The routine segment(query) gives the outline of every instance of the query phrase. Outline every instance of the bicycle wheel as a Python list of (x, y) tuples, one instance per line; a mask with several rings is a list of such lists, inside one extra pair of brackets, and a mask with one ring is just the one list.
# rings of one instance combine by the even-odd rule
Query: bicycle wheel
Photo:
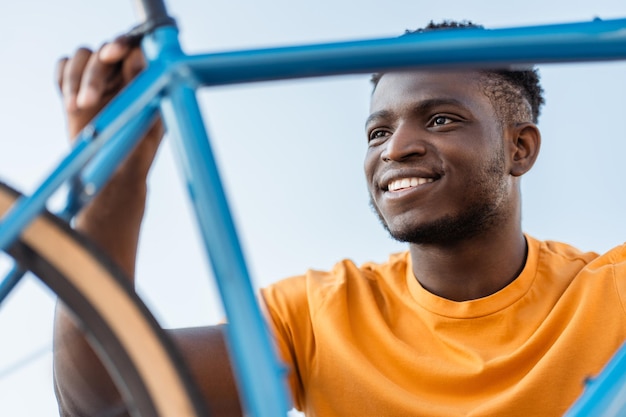
[[(128, 412), (133, 416), (150, 417), (155, 416), (196, 417), (208, 415), (188, 371), (171, 341), (133, 290), (130, 283), (110, 261), (96, 250), (88, 240), (71, 229), (66, 222), (47, 212), (38, 217), (22, 234), (18, 241), (7, 251), (23, 269), (31, 271), (55, 293), (74, 314), (88, 338), (104, 363), (126, 403)], [(0, 216), (5, 214), (20, 194), (0, 182)]]

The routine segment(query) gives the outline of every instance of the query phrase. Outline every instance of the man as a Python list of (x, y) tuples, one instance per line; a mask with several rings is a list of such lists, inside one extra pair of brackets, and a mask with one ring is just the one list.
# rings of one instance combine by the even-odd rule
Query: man
[[(409, 244), (408, 252), (391, 256), (386, 263), (357, 266), (345, 260), (328, 272), (313, 271), (283, 281), (261, 291), (281, 356), (291, 369), (289, 380), (295, 406), (310, 416), (561, 416), (583, 390), (585, 379), (598, 373), (626, 338), (626, 281), (624, 277), (624, 248), (619, 247), (602, 256), (581, 252), (562, 243), (540, 242), (522, 233), (520, 179), (532, 168), (539, 151), (541, 136), (536, 125), (543, 99), (535, 70), (515, 71), (420, 71), (377, 74), (366, 126), (367, 148), (365, 172), (373, 207), (390, 235)], [(99, 197), (79, 216), (77, 227), (97, 242), (133, 278), (137, 237), (145, 203), (145, 179), (160, 140), (160, 126), (156, 126)], [(97, 54), (83, 48), (60, 64), (59, 81), (67, 108), (70, 134), (74, 135), (113, 94), (143, 66), (138, 52), (121, 39), (103, 47)], [(85, 341), (61, 310), (57, 318), (55, 371), (60, 407), (69, 414), (92, 415), (119, 399)], [(237, 394), (227, 362), (221, 330), (217, 327), (172, 331), (215, 415), (240, 415)]]

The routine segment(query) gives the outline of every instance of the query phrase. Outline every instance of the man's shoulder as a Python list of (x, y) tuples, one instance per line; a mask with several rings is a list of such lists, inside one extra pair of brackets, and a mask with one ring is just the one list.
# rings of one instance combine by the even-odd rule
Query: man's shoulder
[(526, 234), (526, 238), (530, 247), (534, 246), (538, 252), (548, 256), (557, 257), (573, 261), (581, 261), (585, 263), (599, 262), (606, 263), (621, 263), (626, 261), (626, 244), (622, 243), (604, 252), (600, 251), (587, 251), (579, 249), (577, 246), (559, 241), (553, 240), (540, 240)]
[(564, 242), (553, 240), (540, 240), (530, 236), (531, 235), (525, 235), (530, 248), (534, 247), (537, 251), (546, 255), (558, 257), (571, 260), (580, 260), (586, 263), (588, 263), (599, 256), (598, 252), (590, 251), (584, 251), (573, 245)]
[(351, 285), (370, 285), (374, 281), (405, 277), (409, 260), (409, 251), (391, 253), (385, 261), (367, 261), (360, 264), (351, 259), (344, 259), (336, 263), (330, 268), (326, 270), (318, 269), (309, 269), (303, 274), (287, 278), (274, 283), (269, 286), (273, 291), (287, 292), (293, 295), (321, 291), (325, 292), (332, 291)]
[(581, 250), (574, 246), (566, 243), (550, 240), (539, 240), (526, 236), (529, 246), (529, 255), (527, 263), (534, 264), (537, 272), (556, 276), (582, 276), (586, 277), (590, 275), (612, 277), (616, 274), (623, 277), (626, 272), (626, 244), (618, 245), (603, 253), (599, 252)]
[(328, 271), (309, 270), (306, 275), (310, 279), (318, 281), (330, 282), (345, 283), (351, 280), (376, 280), (393, 276), (405, 277), (410, 257), (408, 251), (404, 251), (390, 254), (386, 260), (382, 261), (367, 261), (362, 263), (358, 263), (350, 259), (345, 259), (337, 263)]

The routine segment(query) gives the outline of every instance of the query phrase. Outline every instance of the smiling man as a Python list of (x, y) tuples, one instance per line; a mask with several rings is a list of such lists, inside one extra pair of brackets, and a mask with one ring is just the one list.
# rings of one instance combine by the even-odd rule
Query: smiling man
[[(486, 296), (507, 285), (522, 268), (525, 258), (525, 243), (521, 230), (519, 177), (531, 168), (539, 151), (540, 135), (533, 123), (529, 104), (520, 90), (515, 105), (529, 108), (511, 121), (505, 121), (496, 111), (496, 106), (509, 104), (499, 103), (492, 88), (518, 90), (524, 88), (499, 82), (495, 88), (486, 81), (499, 76), (491, 73), (433, 73), (414, 72), (385, 75), (379, 80), (371, 101), (371, 113), (367, 123), (368, 150), (365, 165), (372, 203), (383, 224), (394, 238), (411, 244), (411, 254), (414, 265), (425, 270), (419, 282), (439, 295), (459, 301)], [(475, 256), (477, 250), (492, 255), (483, 258), (484, 265), (480, 267)], [(476, 279), (467, 279), (467, 272), (476, 269)], [(462, 270), (465, 278), (456, 282)]]
[[(536, 161), (541, 141), (536, 123), (543, 100), (537, 72), (530, 69), (450, 72), (430, 71), (375, 74), (370, 113), (366, 123), (367, 153), (364, 165), (372, 206), (391, 236), (408, 244), (407, 252), (392, 255), (386, 263), (357, 265), (346, 259), (329, 271), (310, 271), (263, 289), (261, 295), (281, 356), (290, 369), (289, 381), (295, 406), (310, 416), (561, 416), (582, 392), (586, 378), (597, 374), (626, 338), (626, 309), (625, 248), (619, 247), (606, 254), (584, 253), (562, 243), (538, 241), (522, 232), (520, 180)], [(76, 226), (95, 240), (133, 277), (136, 237), (145, 203), (145, 178), (161, 135), (153, 131), (107, 188), (81, 216)], [(70, 133), (75, 133), (108, 98), (107, 93), (128, 81), (138, 69), (136, 52), (120, 40), (95, 53), (84, 49), (61, 63), (60, 82), (68, 111)], [(55, 377), (61, 410), (68, 415), (89, 415), (120, 400), (81, 335), (60, 309), (56, 329)], [(172, 330), (212, 410), (218, 415), (241, 415), (220, 327)]]

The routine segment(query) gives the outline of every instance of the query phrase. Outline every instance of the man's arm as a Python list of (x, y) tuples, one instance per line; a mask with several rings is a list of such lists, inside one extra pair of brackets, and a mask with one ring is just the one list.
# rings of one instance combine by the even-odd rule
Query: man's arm
[[(147, 191), (146, 179), (162, 138), (162, 125), (158, 122), (119, 168), (111, 180), (95, 199), (81, 211), (76, 220), (76, 229), (87, 236), (123, 270), (130, 280), (134, 280), (135, 263), (138, 238), (145, 207)], [(94, 52), (86, 48), (79, 48), (72, 57), (60, 60), (57, 69), (58, 82), (63, 98), (70, 138), (74, 138), (78, 133), (105, 104), (145, 66), (139, 49), (132, 46), (123, 37)], [(54, 381), (61, 415), (96, 415), (98, 411), (121, 403), (120, 396), (103, 366), (63, 306), (59, 304), (56, 311), (54, 339)], [(178, 345), (214, 415), (242, 415), (221, 327), (208, 327), (172, 330), (170, 334)]]

